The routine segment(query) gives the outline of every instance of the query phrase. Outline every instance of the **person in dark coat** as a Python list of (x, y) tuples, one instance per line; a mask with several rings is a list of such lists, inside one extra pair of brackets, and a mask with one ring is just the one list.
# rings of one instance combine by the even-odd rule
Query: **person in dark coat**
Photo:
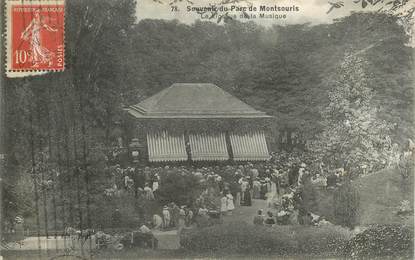
[(15, 225), (14, 229), (15, 231), (14, 235), (14, 239), (22, 248), (23, 242), (24, 238), (25, 240), (24, 231), (23, 222), (23, 218), (19, 216), (18, 215), (15, 219)]
[(260, 199), (261, 199), (265, 200), (266, 198), (265, 199), (265, 194), (267, 194), (268, 193), (267, 186), (266, 182), (263, 180), (261, 180), (260, 195)]
[(251, 206), (252, 204), (251, 192), (251, 188), (249, 186), (246, 191), (245, 193), (244, 191), (244, 206)]
[(222, 177), (218, 176), (216, 179), (219, 189), (219, 192), (221, 192), (225, 189), (224, 185), (224, 181), (223, 181)]
[(303, 225), (312, 225), (312, 223), (313, 219), (311, 214), (310, 212), (306, 212), (308, 213), (304, 216), (303, 217), (303, 221), (302, 219)]
[(143, 173), (142, 169), (136, 168), (133, 177), (134, 183), (137, 189), (140, 188), (144, 188), (145, 181), (144, 172)]
[(113, 212), (112, 217), (112, 227), (120, 227), (121, 225), (121, 213), (118, 208)]
[(328, 176), (327, 177), (327, 188), (334, 188), (336, 186), (337, 182), (337, 176), (333, 173)]
[(172, 203), (172, 225), (175, 227), (179, 226), (178, 225), (180, 214), (180, 208), (174, 203)]
[(275, 220), (273, 216), (272, 212), (268, 211), (267, 213), (267, 217), (264, 222), (266, 224), (264, 225), (271, 226), (275, 224)]
[(259, 210), (258, 211), (256, 216), (255, 216), (253, 221), (254, 225), (264, 225), (264, 216), (262, 215), (263, 211), (261, 209)]
[(299, 171), (300, 167), (296, 165), (297, 166), (292, 167), (291, 172), (290, 170), (288, 178), (289, 180), (289, 185), (291, 186), (295, 185), (298, 181)]

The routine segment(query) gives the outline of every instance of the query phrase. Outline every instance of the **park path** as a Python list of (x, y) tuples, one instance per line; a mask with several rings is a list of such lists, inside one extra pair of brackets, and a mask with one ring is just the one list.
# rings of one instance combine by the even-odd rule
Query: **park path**
[(89, 244), (90, 239), (86, 241), (81, 245), (80, 240), (73, 240), (69, 238), (64, 238), (59, 236), (55, 238), (51, 235), (48, 239), (44, 236), (38, 237), (32, 236), (34, 237), (27, 237), (20, 243), (11, 242), (6, 245), (4, 249), (17, 250), (51, 250), (49, 251), (58, 250), (63, 250), (71, 247), (75, 250), (81, 250), (81, 246), (85, 250), (95, 249), (95, 241), (93, 238)]
[[(254, 199), (252, 202), (252, 206), (242, 206), (235, 208), (231, 215), (227, 215), (222, 218), (224, 223), (238, 221), (243, 221), (249, 224), (253, 223), (253, 219), (259, 209), (263, 209), (265, 213), (267, 210), (267, 204), (265, 200), (261, 200)], [(171, 231), (162, 232), (164, 231), (153, 232), (155, 236), (158, 240), (158, 245), (159, 249), (178, 249), (180, 246), (180, 240), (176, 230)]]
[[(40, 237), (39, 239), (36, 237), (26, 237), (21, 245), (13, 242), (6, 244), (4, 250), (8, 249), (11, 250), (51, 250), (63, 250), (73, 246), (73, 250), (77, 251), (81, 251), (81, 246), (79, 240), (72, 240), (68, 238), (65, 239), (61, 237), (55, 238), (51, 237), (48, 239), (45, 237)], [(155, 231), (153, 232), (155, 236), (158, 240), (160, 249), (175, 249), (179, 248), (179, 237), (176, 230), (170, 231)], [(89, 250), (91, 245), (91, 249), (95, 249), (95, 241), (93, 237), (91, 243), (89, 243), (89, 240), (83, 244), (84, 250)]]
[(228, 215), (224, 216), (223, 220), (225, 223), (228, 222), (242, 221), (246, 222), (250, 224), (252, 223), (253, 225), (253, 219), (257, 214), (258, 209), (262, 209), (264, 214), (265, 212), (266, 214), (268, 207), (267, 209), (267, 204), (266, 200), (254, 199), (252, 201), (252, 206), (242, 206), (235, 208), (235, 209), (232, 213), (232, 215)]
[(158, 248), (161, 249), (178, 249), (180, 246), (180, 239), (177, 230), (172, 230), (170, 231), (152, 231), (156, 239), (157, 237), (158, 243)]

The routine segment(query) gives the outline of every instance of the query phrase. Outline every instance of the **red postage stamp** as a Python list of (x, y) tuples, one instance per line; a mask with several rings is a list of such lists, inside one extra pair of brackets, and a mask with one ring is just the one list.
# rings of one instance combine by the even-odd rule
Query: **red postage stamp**
[(7, 67), (6, 71), (9, 76), (22, 76), (39, 74), (50, 71), (63, 71), (65, 66), (64, 45), (64, 19), (65, 9), (64, 0), (41, 0), (35, 1), (7, 0), (6, 16), (7, 22)]

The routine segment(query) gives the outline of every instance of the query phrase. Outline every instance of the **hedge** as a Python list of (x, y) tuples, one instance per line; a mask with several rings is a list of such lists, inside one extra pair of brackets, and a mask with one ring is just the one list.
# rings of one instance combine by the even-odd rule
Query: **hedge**
[(324, 226), (320, 227), (308, 226), (298, 226), (292, 228), (295, 232), (295, 239), (298, 244), (297, 252), (308, 254), (314, 254), (318, 255), (321, 253), (325, 253), (337, 255), (344, 255), (348, 240), (352, 238), (352, 232), (347, 229), (340, 226)]
[(242, 222), (234, 222), (199, 229), (187, 230), (182, 233), (180, 243), (184, 249), (195, 252), (221, 253), (221, 252), (241, 254), (258, 254), (288, 255), (331, 256), (351, 258), (372, 258), (382, 256), (390, 256), (397, 258), (413, 259), (413, 228), (400, 225), (372, 225), (362, 232), (356, 235), (347, 229), (337, 226), (314, 227), (310, 226), (277, 226), (273, 227), (255, 226)]
[(409, 259), (413, 259), (414, 232), (412, 227), (395, 224), (390, 224), (386, 225), (372, 225), (363, 232), (358, 234), (349, 241), (347, 245), (347, 252), (350, 257), (360, 258), (363, 257), (378, 257), (382, 256), (403, 257)]
[(301, 253), (310, 254), (341, 254), (351, 236), (351, 232), (345, 229), (338, 227), (315, 227), (293, 226), (283, 226), (269, 227), (248, 225), (246, 222), (234, 222), (200, 229), (190, 230), (182, 233), (180, 243), (183, 248), (195, 252), (218, 252), (225, 251), (228, 253), (254, 253), (267, 254), (290, 255)]

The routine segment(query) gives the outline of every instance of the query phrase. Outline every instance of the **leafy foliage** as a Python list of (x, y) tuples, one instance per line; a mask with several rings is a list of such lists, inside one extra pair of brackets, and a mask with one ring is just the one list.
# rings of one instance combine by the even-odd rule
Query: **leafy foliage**
[(192, 174), (184, 175), (177, 172), (170, 172), (162, 177), (160, 187), (157, 193), (157, 198), (160, 202), (164, 204), (174, 202), (178, 205), (191, 205), (197, 197), (198, 198), (202, 191), (202, 188), (198, 178)]
[(367, 72), (367, 66), (362, 58), (352, 55), (348, 55), (338, 70), (336, 75), (327, 82), (333, 86), (329, 94), (329, 104), (322, 111), (322, 118), (323, 132), (318, 136), (318, 140), (315, 143), (314, 149), (324, 161), (339, 164), (337, 166), (356, 171), (362, 165), (370, 165), (379, 164), (386, 161), (389, 156), (388, 152), (392, 149), (388, 134), (391, 128), (391, 124), (377, 118), (377, 111), (373, 103), (372, 80)]
[[(104, 144), (109, 144), (114, 137), (110, 135), (122, 113), (119, 99), (120, 73), (122, 52), (125, 48), (127, 33), (134, 21), (135, 1), (75, 1), (68, 2), (66, 9), (68, 13), (66, 23), (66, 56), (67, 66), (65, 72), (22, 79), (6, 79), (5, 89), (7, 130), (5, 143), (7, 154), (6, 174), (4, 179), (7, 184), (6, 194), (16, 194), (15, 183), (22, 183), (28, 173), (32, 173), (33, 179), (32, 184), (32, 217), (43, 218), (49, 215), (55, 215), (60, 220), (49, 223), (49, 228), (62, 229), (68, 225), (77, 225), (82, 227), (93, 219), (92, 205), (102, 191), (100, 185), (91, 186), (91, 180), (98, 180), (97, 175), (105, 161), (102, 155)], [(46, 189), (33, 185), (37, 180), (48, 181), (52, 168), (60, 175), (52, 181), (52, 189)], [(1, 210), (7, 219), (13, 219), (14, 214), (22, 214), (25, 209), (16, 210)], [(6, 205), (15, 203), (16, 196), (6, 196), (5, 201)], [(39, 154), (49, 154), (39, 165)], [(50, 207), (54, 199), (56, 203), (56, 207)], [(34, 196), (38, 192), (39, 197)], [(46, 221), (43, 225), (48, 225)]]
[(374, 225), (356, 236), (348, 242), (347, 249), (349, 256), (358, 258), (365, 257), (370, 257), (403, 256), (409, 259), (413, 257), (413, 230), (409, 227), (397, 225)]
[(218, 252), (225, 251), (228, 253), (249, 253), (281, 255), (289, 255), (298, 254), (299, 252), (307, 254), (342, 255), (344, 247), (351, 236), (351, 233), (345, 229), (335, 226), (328, 227), (278, 226), (273, 227), (255, 226), (242, 222), (232, 222), (225, 225), (217, 225), (201, 229), (183, 232), (180, 242), (183, 247), (188, 250), (198, 252), (204, 252), (209, 251)]

